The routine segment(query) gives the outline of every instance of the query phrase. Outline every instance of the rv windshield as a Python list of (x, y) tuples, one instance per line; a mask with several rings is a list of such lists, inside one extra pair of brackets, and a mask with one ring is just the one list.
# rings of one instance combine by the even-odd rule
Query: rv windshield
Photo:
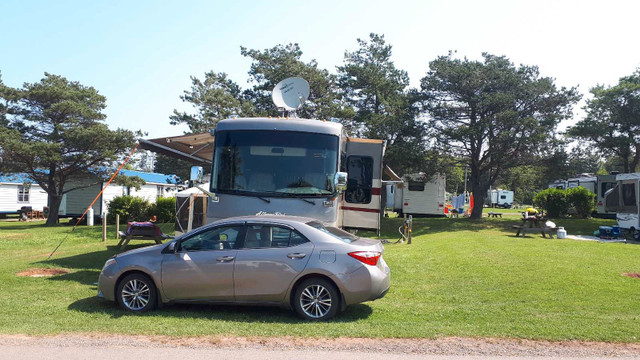
[(325, 134), (284, 131), (243, 131), (222, 131), (216, 133), (214, 160), (211, 185), (212, 191), (222, 193), (254, 194), (258, 196), (293, 197), (326, 196), (334, 193), (333, 178), (337, 170), (339, 137)]

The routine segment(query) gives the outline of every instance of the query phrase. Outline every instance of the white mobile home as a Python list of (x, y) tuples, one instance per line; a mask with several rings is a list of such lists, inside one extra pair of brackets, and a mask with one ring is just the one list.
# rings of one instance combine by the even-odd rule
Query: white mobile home
[(48, 205), (48, 197), (46, 192), (37, 184), (31, 183), (26, 174), (9, 174), (0, 177), (0, 216), (7, 214), (17, 214), (22, 207), (30, 207), (34, 210), (41, 211)]
[[(117, 196), (126, 195), (141, 197), (152, 203), (159, 197), (173, 197), (177, 191), (177, 177), (174, 175), (169, 175), (129, 170), (121, 170), (120, 174), (127, 176), (138, 176), (146, 182), (139, 190), (112, 183), (105, 190), (98, 201), (93, 205), (94, 216), (99, 216), (104, 213), (108, 212), (107, 206), (110, 201)], [(60, 208), (59, 217), (80, 217), (107, 182), (107, 180), (92, 178), (82, 178), (84, 179), (69, 182), (65, 185), (65, 189), (70, 189), (76, 187), (82, 187), (71, 191), (64, 195)]]

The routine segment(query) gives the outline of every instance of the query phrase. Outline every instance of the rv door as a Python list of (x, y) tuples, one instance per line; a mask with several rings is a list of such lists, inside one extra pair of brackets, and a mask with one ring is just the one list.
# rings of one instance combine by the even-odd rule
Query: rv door
[(382, 162), (385, 144), (382, 140), (348, 138), (347, 144), (346, 159), (343, 159), (342, 170), (348, 173), (347, 189), (343, 192), (341, 208), (342, 212), (342, 226), (346, 228), (369, 229), (379, 230), (381, 210)]

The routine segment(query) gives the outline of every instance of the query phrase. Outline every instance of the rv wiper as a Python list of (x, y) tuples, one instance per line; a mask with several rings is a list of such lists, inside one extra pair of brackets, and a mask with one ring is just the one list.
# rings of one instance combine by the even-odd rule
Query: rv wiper
[(299, 198), (299, 199), (312, 205), (316, 205), (314, 201), (307, 199), (303, 198)]
[(264, 197), (259, 196), (255, 196), (259, 199), (262, 200), (267, 203), (269, 203), (272, 201)]

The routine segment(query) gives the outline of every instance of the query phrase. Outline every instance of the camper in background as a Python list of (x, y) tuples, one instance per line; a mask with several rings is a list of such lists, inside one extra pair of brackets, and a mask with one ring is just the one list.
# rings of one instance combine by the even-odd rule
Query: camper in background
[(445, 206), (445, 194), (446, 180), (444, 175), (436, 174), (429, 178), (425, 173), (419, 173), (404, 176), (403, 182), (396, 182), (387, 185), (387, 192), (394, 194), (393, 199), (393, 203), (387, 206), (394, 209), (398, 214), (434, 216), (445, 216), (444, 210)]
[(616, 218), (616, 211), (607, 211), (605, 207), (605, 195), (607, 191), (615, 187), (617, 183), (616, 178), (617, 173), (613, 173), (610, 175), (597, 175), (596, 194), (596, 211), (595, 216), (599, 217), (610, 218)]
[(639, 213), (640, 205), (640, 173), (630, 173), (626, 174), (620, 174), (616, 175), (616, 185), (611, 189), (607, 191), (604, 197), (605, 211), (616, 213), (616, 219), (620, 229), (626, 230), (636, 240), (640, 240), (640, 217)]
[(560, 180), (554, 180), (553, 182), (549, 183), (547, 188), (554, 188), (562, 190), (568, 188), (568, 184), (566, 180), (558, 179)]
[(492, 208), (495, 207), (511, 208), (513, 204), (514, 200), (514, 192), (509, 190), (497, 189), (488, 190), (487, 197), (484, 204)]

